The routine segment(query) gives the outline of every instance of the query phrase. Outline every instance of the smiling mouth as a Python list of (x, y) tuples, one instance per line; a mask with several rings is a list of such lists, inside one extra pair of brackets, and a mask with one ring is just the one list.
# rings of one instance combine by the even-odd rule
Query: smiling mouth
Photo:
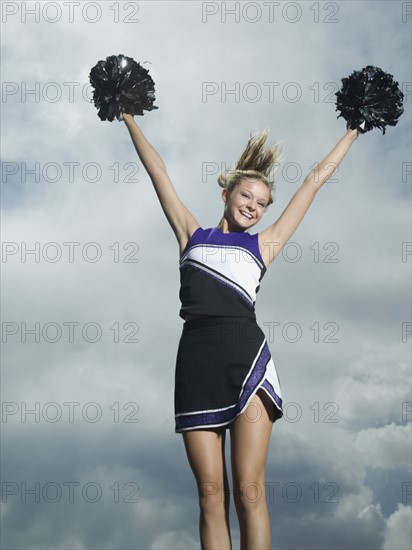
[(254, 218), (251, 216), (251, 215), (244, 212), (241, 212), (241, 214), (245, 217), (250, 220)]

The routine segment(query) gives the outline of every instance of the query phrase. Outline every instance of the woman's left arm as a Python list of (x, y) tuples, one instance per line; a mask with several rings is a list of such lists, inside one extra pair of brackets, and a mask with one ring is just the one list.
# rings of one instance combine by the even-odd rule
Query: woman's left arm
[(349, 129), (335, 146), (322, 161), (317, 164), (307, 175), (303, 183), (295, 193), (290, 201), (278, 219), (270, 226), (259, 234), (259, 244), (262, 256), (267, 267), (274, 259), (288, 241), (302, 220), (313, 200), (317, 192), (325, 182), (329, 179), (341, 162), (358, 136), (359, 132), (357, 129), (353, 130)]

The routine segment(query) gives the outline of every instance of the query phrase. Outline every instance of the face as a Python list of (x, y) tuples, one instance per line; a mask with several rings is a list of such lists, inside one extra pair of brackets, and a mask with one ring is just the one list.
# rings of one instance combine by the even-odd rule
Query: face
[(256, 179), (244, 179), (230, 192), (223, 190), (222, 195), (226, 203), (224, 214), (232, 230), (245, 230), (255, 225), (262, 217), (269, 203), (270, 197), (270, 191), (267, 185), (263, 181)]

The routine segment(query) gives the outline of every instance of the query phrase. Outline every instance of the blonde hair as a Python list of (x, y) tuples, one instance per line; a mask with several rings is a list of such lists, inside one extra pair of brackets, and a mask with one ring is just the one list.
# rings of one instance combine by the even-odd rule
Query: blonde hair
[(275, 201), (272, 193), (275, 189), (272, 177), (283, 158), (281, 152), (281, 146), (280, 142), (274, 144), (270, 146), (266, 145), (269, 129), (266, 129), (253, 135), (251, 134), (247, 144), (241, 156), (232, 169), (220, 172), (218, 176), (218, 183), (220, 187), (227, 189), (231, 192), (244, 178), (258, 179), (264, 182), (269, 189), (270, 193), (269, 205)]

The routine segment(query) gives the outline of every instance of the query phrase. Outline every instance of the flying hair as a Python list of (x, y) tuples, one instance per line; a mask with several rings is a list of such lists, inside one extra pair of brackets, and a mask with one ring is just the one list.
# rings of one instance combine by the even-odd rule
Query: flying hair
[(261, 132), (258, 132), (253, 135), (251, 134), (247, 144), (239, 159), (232, 169), (220, 172), (218, 176), (218, 183), (220, 187), (227, 189), (231, 191), (245, 178), (258, 179), (264, 182), (268, 187), (270, 191), (270, 197), (268, 205), (274, 202), (272, 194), (274, 190), (274, 185), (273, 176), (283, 158), (281, 150), (281, 146), (280, 142), (267, 146), (266, 141), (270, 130), (267, 128)]

